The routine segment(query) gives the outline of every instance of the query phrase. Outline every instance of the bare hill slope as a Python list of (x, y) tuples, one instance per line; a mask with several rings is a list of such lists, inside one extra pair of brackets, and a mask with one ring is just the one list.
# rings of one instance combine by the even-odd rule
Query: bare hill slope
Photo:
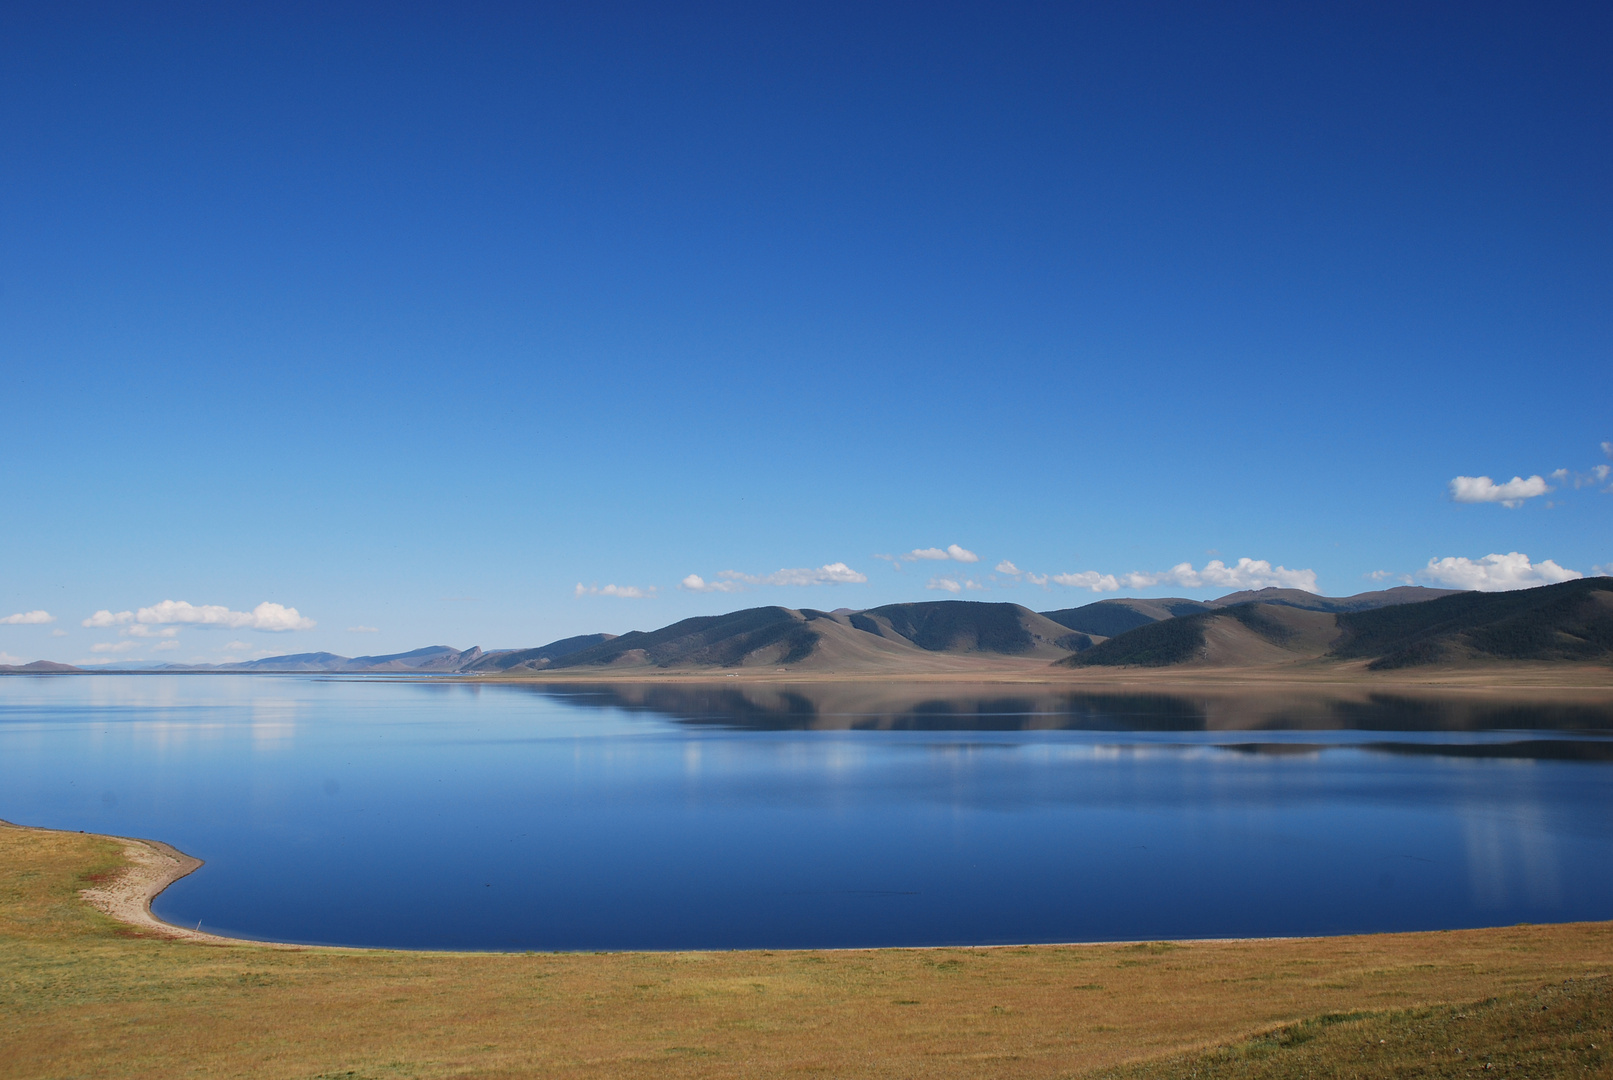
[(1320, 659), (1369, 660), (1369, 669), (1380, 670), (1428, 664), (1464, 664), (1497, 661), (1613, 661), (1613, 579), (1594, 578), (1505, 593), (1454, 593), (1419, 602), (1340, 612), (1313, 610), (1280, 602), (1238, 604), (1153, 623), (1123, 633), (1059, 663), (1068, 666), (1259, 666)]
[(889, 605), (847, 615), (850, 625), (869, 634), (900, 641), (929, 652), (1057, 658), (1091, 645), (1091, 638), (1017, 604), (958, 601), (939, 601)]

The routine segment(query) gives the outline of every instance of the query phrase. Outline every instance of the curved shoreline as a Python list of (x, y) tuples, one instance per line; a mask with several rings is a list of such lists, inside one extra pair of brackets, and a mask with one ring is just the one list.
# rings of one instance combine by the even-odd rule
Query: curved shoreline
[(249, 944), (277, 948), (301, 948), (305, 946), (220, 936), (169, 923), (156, 916), (151, 908), (152, 901), (172, 884), (202, 867), (205, 862), (160, 841), (23, 825), (0, 819), (0, 827), (29, 831), (93, 836), (122, 843), (127, 866), (112, 880), (79, 890), (79, 896), (98, 910), (115, 920), (140, 930), (170, 939), (221, 945)]

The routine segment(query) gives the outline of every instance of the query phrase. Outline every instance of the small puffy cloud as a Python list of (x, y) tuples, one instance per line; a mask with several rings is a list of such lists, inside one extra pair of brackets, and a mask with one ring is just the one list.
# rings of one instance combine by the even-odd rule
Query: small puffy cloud
[(141, 642), (130, 640), (109, 643), (96, 643), (91, 646), (91, 652), (99, 654), (112, 654), (129, 652), (141, 647)]
[(145, 624), (136, 624), (124, 628), (119, 631), (120, 636), (143, 638), (172, 638), (177, 636), (180, 632), (177, 627), (167, 627), (159, 629), (154, 629), (150, 626)]
[(942, 577), (933, 578), (926, 586), (927, 589), (957, 593), (963, 591), (984, 591), (987, 587), (978, 581), (971, 579), (957, 579)]
[(1256, 560), (1244, 557), (1231, 567), (1220, 560), (1211, 560), (1200, 570), (1195, 570), (1190, 563), (1184, 562), (1167, 571), (1148, 573), (1134, 572), (1119, 576), (1118, 584), (1131, 588), (1145, 588), (1163, 585), (1175, 585), (1185, 588), (1227, 588), (1235, 590), (1259, 589), (1268, 587), (1291, 588), (1314, 593), (1319, 592), (1316, 573), (1309, 569), (1291, 570), (1281, 566), (1273, 567), (1268, 560)]
[(131, 611), (126, 611), (115, 614), (109, 610), (103, 609), (80, 622), (82, 626), (88, 628), (106, 628), (121, 624), (132, 622), (135, 614)]
[(657, 590), (654, 586), (643, 589), (635, 586), (620, 586), (613, 584), (608, 584), (604, 586), (592, 585), (586, 586), (579, 582), (575, 587), (575, 596), (579, 597), (593, 595), (635, 599), (652, 597)]
[(167, 640), (157, 643), (154, 647), (154, 651), (164, 651), (178, 649), (181, 643), (176, 640)]
[(1471, 477), (1459, 476), (1448, 482), (1452, 500), (1462, 503), (1500, 503), (1507, 508), (1517, 508), (1527, 499), (1546, 494), (1553, 490), (1542, 476), (1534, 475), (1528, 478), (1515, 477), (1510, 481), (1498, 485), (1488, 476)]
[(55, 621), (53, 616), (43, 610), (36, 610), (27, 612), (16, 613), (0, 618), (0, 625), (36, 625), (47, 624)]
[(1049, 581), (1049, 575), (1023, 571), (1015, 564), (1008, 560), (1003, 560), (996, 565), (995, 572), (1011, 577), (1016, 581), (1024, 581), (1045, 589)]
[(688, 575), (679, 586), (695, 592), (737, 592), (748, 586), (807, 586), (866, 583), (868, 578), (841, 561), (815, 568), (787, 568), (765, 575), (753, 575), (731, 570), (720, 571), (715, 580), (708, 581), (695, 574)]
[(759, 579), (726, 572), (724, 576), (730, 576), (754, 585), (775, 585), (798, 586), (865, 583), (868, 579), (865, 575), (852, 569), (842, 561), (817, 568), (782, 569)]
[(26, 663), (24, 659), (10, 654), (0, 650), (0, 665), (13, 666), (17, 666)]
[(1120, 587), (1118, 579), (1114, 575), (1100, 574), (1094, 570), (1083, 572), (1054, 574), (1051, 578), (1052, 582), (1062, 586), (1087, 589), (1095, 593), (1115, 591)]
[(312, 629), (316, 621), (301, 616), (297, 609), (270, 602), (261, 603), (250, 612), (233, 611), (222, 605), (193, 605), (185, 601), (165, 600), (157, 604), (134, 611), (112, 612), (103, 608), (81, 622), (87, 628), (104, 628), (135, 623), (145, 626), (183, 624), (277, 632)]
[(1385, 570), (1376, 570), (1363, 575), (1363, 576), (1375, 582), (1383, 582), (1393, 580), (1406, 585), (1412, 584), (1412, 579), (1410, 575), (1397, 573)]
[(956, 544), (950, 544), (946, 548), (932, 547), (913, 550), (898, 557), (904, 561), (944, 561), (949, 560), (967, 563), (979, 562), (979, 555)]
[(68, 630), (57, 628), (51, 631), (51, 636), (56, 637), (61, 637), (68, 636)]
[(379, 633), (378, 628), (361, 625), (347, 627), (347, 632), (354, 633)]
[(1418, 576), (1433, 583), (1453, 588), (1491, 592), (1515, 590), (1583, 578), (1580, 572), (1564, 568), (1549, 559), (1535, 563), (1525, 554), (1514, 552), (1505, 555), (1493, 553), (1476, 560), (1463, 557), (1432, 558)]
[(690, 591), (702, 593), (711, 592), (725, 593), (742, 591), (744, 587), (740, 582), (731, 580), (720, 580), (708, 581), (696, 574), (690, 574), (680, 581), (680, 588)]
[(1613, 460), (1613, 442), (1607, 441), (1605, 441), (1600, 444), (1603, 454)]

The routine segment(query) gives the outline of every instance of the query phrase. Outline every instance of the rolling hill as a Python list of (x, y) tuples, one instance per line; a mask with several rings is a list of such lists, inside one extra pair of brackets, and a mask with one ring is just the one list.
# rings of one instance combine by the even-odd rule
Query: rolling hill
[(965, 655), (1056, 659), (1085, 644), (1066, 629), (1019, 605), (941, 601), (928, 603), (893, 605), (864, 612), (834, 612), (776, 607), (752, 608), (724, 615), (687, 619), (653, 632), (633, 632), (555, 660), (552, 668), (786, 667), (810, 670), (936, 669), (939, 657)]
[(1160, 667), (1186, 665), (1225, 667), (1279, 664), (1307, 660), (1367, 660), (1372, 671), (1432, 664), (1453, 664), (1507, 660), (1542, 661), (1613, 661), (1613, 578), (1592, 578), (1506, 593), (1447, 593), (1424, 601), (1331, 611), (1293, 605), (1283, 601), (1239, 603), (1136, 627), (1057, 663), (1071, 667), (1120, 666)]
[(548, 667), (560, 659), (615, 639), (616, 635), (599, 633), (565, 638), (534, 649), (505, 650), (488, 653), (462, 666), (460, 670), (468, 672), (538, 671)]

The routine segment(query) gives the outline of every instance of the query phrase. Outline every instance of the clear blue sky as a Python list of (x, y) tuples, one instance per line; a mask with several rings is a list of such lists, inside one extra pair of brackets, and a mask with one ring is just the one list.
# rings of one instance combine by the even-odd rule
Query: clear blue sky
[[(1307, 582), (1333, 596), (1402, 581), (1519, 585), (1613, 565), (1608, 439), (1613, 441), (1613, 8), (1590, 4), (239, 5), (10, 3), (0, 9), (0, 376), (0, 654), (13, 658), (186, 660), (326, 649), (352, 656), (431, 644), (515, 646), (765, 603), (831, 608), (962, 595), (1054, 609), (1117, 595), (1220, 595), (1224, 580)], [(896, 557), (955, 544), (978, 562)]]

